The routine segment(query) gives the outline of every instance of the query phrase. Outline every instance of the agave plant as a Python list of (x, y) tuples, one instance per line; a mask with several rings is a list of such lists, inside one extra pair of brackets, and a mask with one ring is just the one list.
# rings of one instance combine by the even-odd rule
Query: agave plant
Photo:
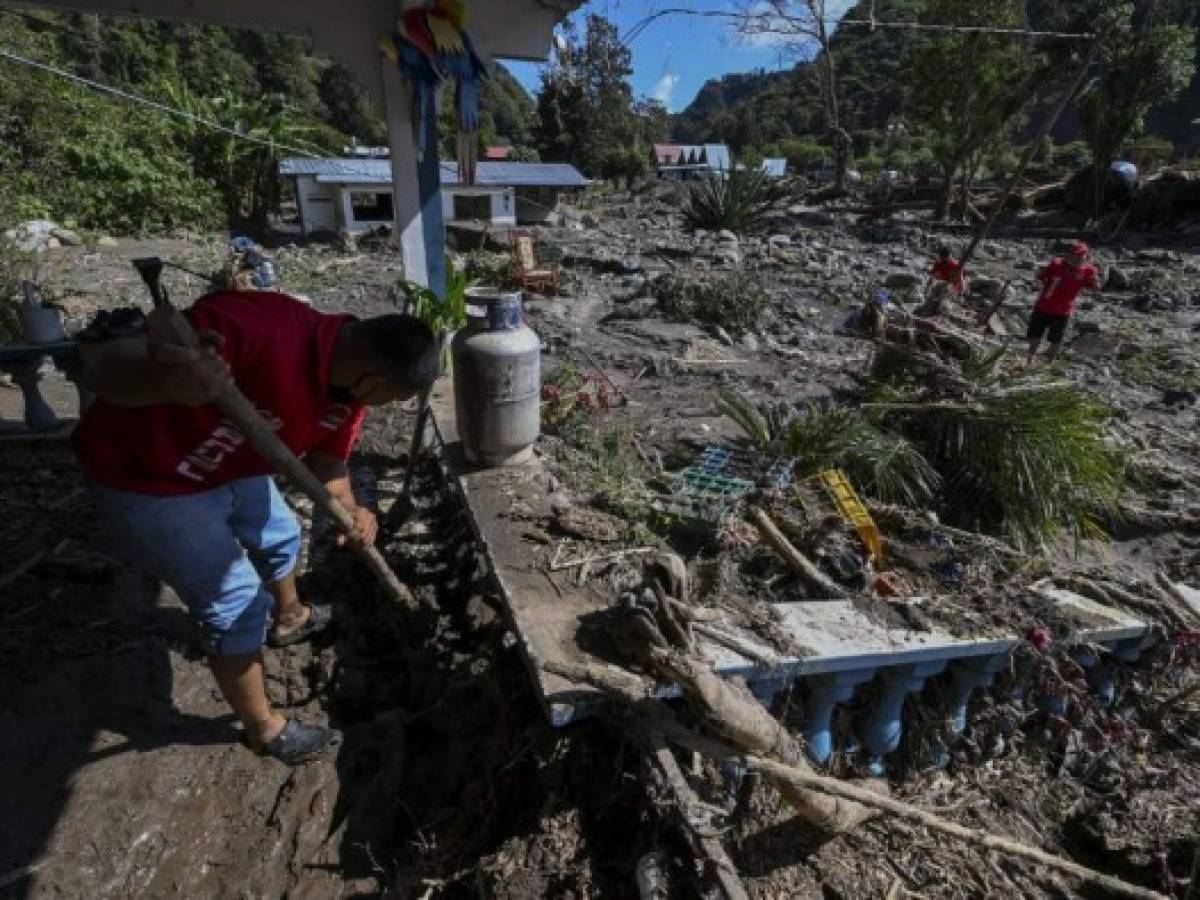
[(692, 186), (685, 200), (682, 211), (688, 225), (694, 229), (719, 230), (726, 229), (736, 232), (752, 231), (761, 224), (764, 217), (779, 197), (779, 192), (773, 181), (759, 169), (735, 169)]

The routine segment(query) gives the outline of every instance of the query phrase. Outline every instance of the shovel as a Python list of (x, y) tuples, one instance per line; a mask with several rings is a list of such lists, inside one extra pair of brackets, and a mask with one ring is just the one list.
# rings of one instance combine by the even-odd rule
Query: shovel
[[(215, 402), (255, 450), (330, 517), (341, 532), (349, 536), (354, 535), (355, 525), (351, 516), (326, 487), (279, 438), (274, 431), (235, 385), (231, 382)], [(410, 607), (416, 604), (410, 591), (398, 578), (375, 546), (354, 546), (394, 601)], [(158, 257), (134, 259), (133, 263), (149, 290), (156, 308), (174, 310), (160, 279), (164, 263)], [(171, 338), (175, 344), (194, 349), (199, 348), (201, 344), (196, 332), (182, 315), (173, 315), (170, 320), (173, 330)]]

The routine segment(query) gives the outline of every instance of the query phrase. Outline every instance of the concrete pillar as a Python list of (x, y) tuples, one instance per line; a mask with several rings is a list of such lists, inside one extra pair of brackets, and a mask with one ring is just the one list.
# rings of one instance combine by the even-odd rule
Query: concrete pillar
[(444, 230), (437, 137), (438, 132), (437, 113), (433, 103), (425, 112), (425, 127), (432, 147), (422, 157), (417, 146), (413, 112), (416, 101), (412, 88), (402, 77), (395, 66), (384, 58), (382, 75), (392, 168), (395, 224), (406, 279), (429, 286), (439, 297), (445, 293)]

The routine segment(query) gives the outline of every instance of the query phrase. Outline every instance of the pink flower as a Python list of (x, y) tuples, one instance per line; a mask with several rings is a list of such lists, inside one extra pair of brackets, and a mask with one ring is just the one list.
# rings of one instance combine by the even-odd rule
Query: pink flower
[(552, 402), (560, 399), (560, 392), (558, 386), (548, 382), (541, 387), (541, 398), (543, 401)]
[(1049, 649), (1053, 643), (1053, 639), (1049, 631), (1043, 627), (1039, 626), (1031, 629), (1027, 634), (1027, 640), (1038, 650), (1044, 652)]

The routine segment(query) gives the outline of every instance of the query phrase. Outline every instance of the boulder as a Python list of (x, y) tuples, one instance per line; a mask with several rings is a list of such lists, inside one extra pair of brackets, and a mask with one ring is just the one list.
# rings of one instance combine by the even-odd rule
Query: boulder
[(119, 246), (119, 242), (114, 238), (108, 235), (103, 235), (95, 240), (95, 245), (100, 248), (116, 248)]
[(887, 275), (883, 283), (885, 288), (902, 291), (909, 291), (914, 289), (922, 282), (922, 276), (909, 272), (894, 272)]
[(732, 231), (727, 229), (723, 229), (717, 233), (717, 238), (720, 242), (728, 244), (739, 244), (739, 237)]
[(836, 226), (836, 221), (833, 215), (825, 210), (813, 208), (802, 208), (796, 217), (801, 225), (813, 228), (826, 228)]
[(59, 241), (61, 245), (69, 247), (81, 246), (84, 242), (74, 231), (60, 226), (55, 228), (51, 232), (51, 236)]
[(1110, 268), (1108, 272), (1105, 286), (1107, 290), (1129, 290), (1132, 285), (1129, 273), (1115, 265)]

